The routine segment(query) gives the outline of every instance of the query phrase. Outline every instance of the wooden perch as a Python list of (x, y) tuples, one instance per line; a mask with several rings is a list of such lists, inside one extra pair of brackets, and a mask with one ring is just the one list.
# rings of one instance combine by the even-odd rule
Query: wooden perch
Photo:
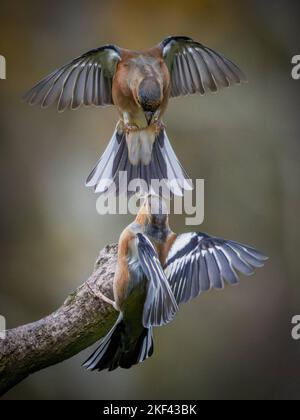
[(108, 332), (116, 319), (117, 313), (113, 307), (95, 295), (92, 290), (100, 291), (106, 296), (113, 299), (112, 287), (117, 259), (117, 245), (110, 245), (101, 251), (95, 265), (94, 271), (90, 278), (74, 292), (68, 296), (62, 306), (50, 315), (38, 321), (7, 331), (6, 338), (0, 341), (0, 395), (2, 395), (18, 383), (34, 372), (68, 359), (94, 343)]

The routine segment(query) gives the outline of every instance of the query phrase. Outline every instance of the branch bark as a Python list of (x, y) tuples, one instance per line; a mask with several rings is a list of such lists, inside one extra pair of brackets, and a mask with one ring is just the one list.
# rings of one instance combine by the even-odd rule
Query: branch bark
[(107, 333), (117, 318), (117, 313), (112, 306), (95, 296), (91, 290), (100, 290), (106, 296), (113, 299), (112, 286), (117, 260), (117, 245), (109, 245), (101, 251), (97, 259), (93, 273), (89, 279), (74, 292), (68, 296), (62, 306), (50, 315), (38, 321), (7, 331), (6, 338), (0, 341), (0, 396), (34, 372), (58, 363), (71, 357), (91, 345)]

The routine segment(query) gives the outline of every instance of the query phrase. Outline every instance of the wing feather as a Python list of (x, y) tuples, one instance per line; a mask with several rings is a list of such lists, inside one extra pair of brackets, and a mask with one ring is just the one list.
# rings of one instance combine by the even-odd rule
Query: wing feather
[(143, 325), (147, 328), (151, 326), (161, 326), (171, 321), (176, 314), (178, 309), (177, 304), (156, 252), (156, 251), (151, 242), (145, 235), (139, 233), (137, 236), (137, 246), (139, 261), (143, 271), (148, 280), (148, 290), (143, 312)]
[(45, 108), (56, 102), (57, 102), (59, 111), (63, 111), (68, 108), (77, 109), (83, 104), (88, 106), (92, 105), (101, 106), (113, 104), (111, 91), (112, 87), (112, 80), (116, 70), (117, 64), (121, 59), (121, 51), (118, 47), (111, 45), (108, 45), (92, 50), (73, 60), (71, 62), (56, 70), (37, 84), (27, 93), (23, 97), (24, 101), (32, 105), (40, 105)]
[(212, 237), (204, 233), (187, 233), (178, 236), (171, 248), (165, 266), (165, 273), (178, 304), (186, 302), (200, 294), (211, 289), (222, 289), (224, 286), (224, 282), (233, 285), (238, 283), (239, 279), (236, 271), (246, 275), (252, 275), (255, 268), (263, 266), (267, 258), (261, 253), (252, 247), (232, 241), (216, 237)]
[(193, 94), (197, 92), (201, 94), (208, 92), (216, 92), (222, 88), (227, 87), (231, 84), (239, 84), (246, 81), (246, 78), (242, 71), (230, 60), (221, 54), (199, 43), (194, 41), (190, 38), (177, 36), (167, 38), (160, 43), (160, 48), (164, 59), (169, 69), (171, 77), (171, 96), (174, 97), (184, 95)]

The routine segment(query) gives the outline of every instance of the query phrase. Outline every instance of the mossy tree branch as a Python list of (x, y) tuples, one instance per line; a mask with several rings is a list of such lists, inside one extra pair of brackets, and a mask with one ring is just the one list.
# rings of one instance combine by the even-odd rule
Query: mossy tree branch
[(7, 331), (6, 338), (0, 341), (0, 395), (2, 395), (18, 383), (33, 373), (49, 366), (56, 364), (69, 358), (91, 345), (106, 334), (116, 320), (117, 313), (111, 305), (96, 297), (92, 290), (100, 290), (106, 296), (112, 298), (112, 285), (117, 259), (117, 245), (110, 245), (101, 251), (95, 265), (94, 271), (90, 278), (74, 292), (68, 296), (62, 306), (53, 313), (39, 321), (15, 328)]

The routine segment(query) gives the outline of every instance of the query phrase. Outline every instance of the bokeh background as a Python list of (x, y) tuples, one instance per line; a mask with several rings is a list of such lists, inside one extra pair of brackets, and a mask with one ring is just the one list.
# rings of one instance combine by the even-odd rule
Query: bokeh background
[[(197, 96), (172, 100), (165, 119), (175, 149), (192, 178), (205, 178), (205, 221), (200, 230), (252, 244), (270, 256), (267, 266), (251, 278), (244, 278), (238, 287), (209, 293), (182, 307), (174, 323), (155, 331), (155, 355), (143, 364), (128, 371), (118, 370), (112, 373), (91, 374), (82, 369), (81, 362), (90, 354), (90, 349), (63, 363), (35, 374), (9, 392), (5, 399), (298, 399), (300, 395), (300, 343), (291, 340), (291, 317), (300, 313), (299, 217), (300, 213), (300, 147), (299, 106), (300, 83), (291, 79), (291, 56), (300, 53), (299, 11), (296, 1), (228, 0), (168, 1), (110, 0), (16, 1), (0, 0), (0, 53), (7, 58), (7, 81), (0, 80), (0, 156), (1, 194), (0, 198), (1, 256), (0, 313), (6, 316), (9, 328), (39, 319), (57, 308), (68, 294), (84, 281), (91, 272), (97, 252), (108, 243), (116, 242), (120, 232), (131, 220), (130, 216), (99, 216), (96, 211), (96, 196), (84, 186), (85, 178), (104, 149), (115, 125), (117, 114), (113, 108), (85, 109), (58, 114), (55, 109), (42, 110), (20, 103), (21, 95), (44, 75), (87, 50), (109, 42), (133, 49), (150, 47), (169, 35), (180, 34), (190, 36), (232, 58), (247, 74), (250, 83), (223, 91), (217, 95)], [(172, 227), (177, 231), (187, 231), (183, 217), (171, 217)]]

